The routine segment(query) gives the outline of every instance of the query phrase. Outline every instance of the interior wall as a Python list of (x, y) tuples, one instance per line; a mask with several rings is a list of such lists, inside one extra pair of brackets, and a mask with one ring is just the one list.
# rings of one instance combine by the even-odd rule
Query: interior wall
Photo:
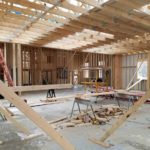
[[(29, 68), (27, 68), (24, 64), (22, 68), (23, 73), (26, 69), (29, 69), (32, 75), (33, 73), (33, 78), (34, 80), (29, 84), (44, 84), (42, 79), (46, 77), (44, 76), (48, 76), (48, 84), (53, 84), (60, 83), (58, 84), (65, 83), (74, 83), (74, 77), (77, 72), (78, 79), (78, 83), (85, 81), (84, 77), (83, 76), (83, 72), (82, 67), (85, 67), (85, 63), (89, 62), (89, 67), (101, 67), (105, 70), (112, 70), (112, 55), (96, 54), (89, 53), (77, 52), (62, 50), (52, 49), (46, 48), (42, 48), (26, 46), (22, 46), (22, 55), (26, 55), (24, 54), (27, 53), (31, 63), (29, 64)], [(91, 76), (90, 76), (88, 80), (90, 80)], [(32, 81), (32, 77), (31, 75), (31, 79)], [(21, 61), (24, 62), (24, 61), (25, 60)], [(101, 62), (101, 64), (98, 63)]]
[[(90, 81), (94, 79), (99, 78), (99, 72), (97, 71), (102, 70), (103, 72), (104, 75), (106, 71), (109, 71), (110, 74), (109, 85), (112, 86), (112, 81), (111, 83), (112, 79), (111, 81), (112, 76), (113, 56), (111, 55), (101, 54), (95, 53), (91, 53), (79, 52), (81, 53), (77, 53), (74, 58), (74, 70), (78, 70), (79, 78), (79, 83), (86, 81)], [(91, 69), (93, 70), (87, 70), (85, 71), (89, 71), (89, 76), (85, 78), (84, 75), (85, 68), (89, 68), (87, 67), (92, 68), (99, 68), (99, 70), (95, 69), (97, 70)], [(103, 77), (104, 81), (106, 79), (105, 74)], [(87, 65), (89, 66), (86, 66)]]
[(24, 76), (24, 72), (29, 71), (31, 76), (29, 80), (30, 80), (30, 84), (38, 84), (36, 85), (43, 84), (53, 84), (70, 83), (70, 74), (72, 70), (72, 63), (69, 62), (73, 54), (73, 52), (69, 51), (59, 50), (55, 49), (43, 48), (34, 47), (26, 46), (22, 46), (22, 56), (23, 60), (22, 61), (23, 65), (22, 69), (23, 75), (23, 79), (27, 77)]
[[(144, 53), (139, 54), (141, 53), (137, 54), (131, 55), (126, 55), (122, 56), (122, 88), (125, 89), (126, 89), (126, 88), (133, 76), (137, 68), (137, 64), (138, 60), (143, 59), (147, 59), (147, 55), (148, 54)], [(143, 81), (141, 82), (134, 87), (133, 90), (140, 90), (145, 91), (147, 86), (147, 81)], [(133, 81), (132, 84), (136, 82), (137, 80), (137, 76), (136, 76)]]
[[(89, 67), (96, 67), (103, 68), (104, 71), (109, 70), (112, 78), (112, 72), (113, 56), (111, 55), (100, 54), (92, 53), (78, 52), (62, 50), (46, 48), (28, 46), (26, 45), (21, 45), (21, 59), (22, 85), (35, 85), (50, 84), (73, 83), (74, 85), (74, 79), (75, 73), (78, 77), (78, 84), (86, 80), (90, 81), (91, 79), (96, 77), (94, 72), (90, 73), (89, 79), (85, 79), (83, 75), (83, 71), (82, 68), (85, 67), (85, 63), (89, 62)], [(7, 43), (6, 45), (7, 55), (7, 65), (11, 74), (12, 78), (13, 76), (12, 72), (13, 68), (13, 53), (12, 51), (13, 47), (11, 43)], [(18, 64), (17, 57), (17, 47), (16, 50), (16, 72), (17, 70), (17, 62)], [(4, 44), (2, 44), (1, 48), (4, 49)], [(110, 85), (112, 85), (111, 78), (110, 80)], [(16, 78), (18, 82), (18, 80), (17, 75), (16, 73)]]

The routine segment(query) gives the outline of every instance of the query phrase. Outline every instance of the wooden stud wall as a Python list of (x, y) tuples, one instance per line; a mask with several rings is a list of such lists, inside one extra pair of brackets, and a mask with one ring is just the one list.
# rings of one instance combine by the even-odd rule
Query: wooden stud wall
[[(89, 67), (101, 67), (107, 70), (107, 69), (111, 69), (111, 75), (112, 73), (112, 67), (113, 55), (100, 54), (94, 53), (83, 53), (79, 52), (81, 53), (77, 53), (74, 58), (74, 70), (78, 70), (79, 72), (80, 77), (79, 78), (79, 82), (81, 82), (85, 81), (84, 77), (83, 76), (83, 70), (81, 68), (85, 67), (85, 63), (89, 62), (87, 63), (89, 63)], [(90, 75), (90, 78), (88, 80), (95, 77), (92, 75)], [(103, 65), (99, 65), (99, 62), (103, 62)], [(112, 83), (111, 84), (112, 86)]]
[[(19, 81), (19, 84), (22, 83), (22, 85), (42, 85), (44, 76), (47, 74), (48, 78), (48, 84), (62, 84), (73, 83), (73, 74), (75, 70), (78, 70), (78, 83), (84, 81), (83, 74), (83, 70), (82, 72), (81, 68), (84, 67), (85, 62), (89, 62), (89, 67), (100, 67), (99, 64), (100, 60), (104, 64), (100, 66), (104, 68), (105, 69), (111, 69), (112, 75), (113, 73), (112, 69), (113, 55), (111, 55), (92, 53), (78, 52), (62, 50), (52, 49), (46, 48), (34, 47), (23, 45), (21, 45), (21, 61), (22, 63), (20, 67), (22, 71), (22, 77), (21, 75), (22, 82)], [(7, 43), (6, 45), (7, 53), (7, 58), (10, 60), (7, 60), (10, 71), (13, 67), (12, 62), (13, 62), (11, 57), (12, 44)], [(61, 73), (57, 71), (61, 70), (62, 71), (66, 69), (68, 72), (68, 74), (66, 79), (62, 78), (59, 77)], [(17, 46), (16, 48), (16, 56), (18, 51)], [(17, 86), (18, 84), (18, 80), (19, 80), (17, 75)], [(16, 60), (17, 64), (19, 61)], [(18, 64), (17, 66), (16, 64), (17, 68), (18, 70)], [(12, 71), (9, 72), (11, 72), (12, 75)]]

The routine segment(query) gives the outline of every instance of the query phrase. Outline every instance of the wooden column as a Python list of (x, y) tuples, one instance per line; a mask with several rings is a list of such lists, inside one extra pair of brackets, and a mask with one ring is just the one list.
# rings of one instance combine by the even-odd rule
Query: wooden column
[(147, 65), (148, 63), (147, 70), (147, 90), (149, 90), (150, 88), (150, 52), (148, 52), (147, 55)]
[[(7, 52), (6, 43), (4, 43), (4, 60), (7, 65)], [(4, 76), (4, 81), (7, 85), (8, 84), (7, 81), (5, 74)]]
[(16, 85), (16, 45), (17, 44), (13, 43), (13, 81), (15, 87)]
[(115, 89), (119, 89), (122, 88), (122, 67), (121, 69), (122, 65), (122, 55), (115, 55), (114, 58), (114, 68), (113, 66), (114, 72), (114, 87)]
[(17, 79), (18, 83), (17, 81), (19, 87), (20, 86), (22, 85), (22, 71), (21, 60), (22, 62), (21, 57), (21, 44), (17, 44), (17, 76), (18, 78)]

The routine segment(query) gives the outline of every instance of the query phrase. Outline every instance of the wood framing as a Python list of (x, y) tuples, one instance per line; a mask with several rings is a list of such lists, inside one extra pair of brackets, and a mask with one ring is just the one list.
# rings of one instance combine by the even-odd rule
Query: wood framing
[(23, 113), (24, 113), (26, 117), (27, 117), (32, 121), (40, 128), (49, 136), (55, 140), (64, 150), (75, 150), (75, 148), (62, 136), (56, 131), (55, 130), (52, 126), (48, 124), (46, 120), (37, 113), (29, 106), (19, 97), (9, 88), (1, 81), (0, 82), (0, 94), (2, 95), (13, 104)]
[(21, 44), (17, 44), (17, 75), (18, 79), (17, 77), (18, 81), (17, 79), (18, 83), (17, 81), (18, 84), (16, 85), (21, 86), (22, 84), (22, 67), (21, 63), (22, 65), (21, 52)]
[(17, 44), (13, 43), (13, 48), (12, 53), (13, 51), (12, 55), (13, 53), (13, 85), (16, 86), (16, 45)]
[[(1, 10), (0, 15), (3, 16), (0, 20), (1, 20), (0, 29), (1, 33), (0, 37), (0, 41), (7, 42), (12, 42), (24, 44), (31, 44), (31, 45), (48, 47), (61, 49), (72, 50), (76, 49), (81, 50), (101, 53), (102, 52), (109, 54), (139, 51), (145, 48), (149, 48), (148, 42), (144, 42), (139, 38), (144, 38), (148, 41), (150, 22), (147, 18), (148, 18), (148, 13), (139, 9), (146, 5), (150, 2), (146, 1), (137, 2), (126, 0), (127, 1), (122, 0), (114, 1), (116, 2), (102, 0), (98, 2), (99, 1), (93, 0), (80, 0), (76, 2), (70, 1), (59, 0), (55, 2), (51, 0), (33, 1), (27, 1), (27, 2), (12, 0), (4, 0), (0, 2), (0, 8)], [(103, 32), (112, 34), (113, 38), (106, 37), (99, 34)], [(129, 44), (122, 44), (122, 43), (130, 40), (134, 40)], [(84, 29), (91, 31), (85, 34)], [(138, 13), (139, 10), (143, 13)], [(80, 34), (81, 38), (77, 35)], [(119, 44), (117, 46), (113, 44)], [(8, 5), (11, 3), (13, 5)]]
[(72, 88), (72, 84), (53, 84), (49, 85), (39, 85), (25, 86), (17, 86), (11, 87), (9, 88), (16, 92), (17, 91), (23, 92), (28, 91), (36, 91), (41, 90), (56, 89), (65, 89)]
[(150, 89), (150, 52), (147, 53), (148, 56), (146, 57), (148, 57), (147, 60), (148, 65), (146, 66), (148, 67), (147, 70), (148, 70), (147, 73), (148, 74), (147, 77), (148, 77), (147, 82), (147, 90)]
[(99, 144), (102, 146), (108, 146), (108, 144), (104, 143), (120, 126), (134, 113), (140, 108), (138, 107), (141, 107), (144, 103), (150, 96), (150, 88), (145, 94), (144, 96), (143, 96), (130, 108), (129, 109), (124, 115), (119, 117), (115, 123), (113, 124), (111, 128), (107, 130), (101, 138), (97, 140), (93, 139), (92, 140), (94, 143)]
[(123, 87), (121, 87), (122, 85), (122, 72), (121, 68), (122, 62), (122, 56), (120, 55), (115, 55), (114, 58), (114, 68), (113, 66), (114, 72), (114, 87), (115, 89), (119, 89)]

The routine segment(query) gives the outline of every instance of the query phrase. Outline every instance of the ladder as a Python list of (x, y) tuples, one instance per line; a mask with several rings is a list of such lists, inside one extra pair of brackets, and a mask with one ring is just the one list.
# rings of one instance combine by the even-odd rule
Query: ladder
[[(3, 69), (4, 75), (8, 83), (8, 86), (13, 86), (13, 82), (10, 74), (6, 63), (4, 59), (3, 53), (1, 48), (0, 50), (0, 67)], [(0, 115), (3, 120), (6, 120), (5, 115), (0, 112)], [(10, 103), (10, 105), (11, 105), (11, 104)]]
[(4, 76), (6, 77), (8, 84), (8, 86), (13, 86), (13, 82), (10, 74), (8, 68), (4, 59), (2, 49), (0, 49), (0, 65), (2, 68), (4, 72)]

